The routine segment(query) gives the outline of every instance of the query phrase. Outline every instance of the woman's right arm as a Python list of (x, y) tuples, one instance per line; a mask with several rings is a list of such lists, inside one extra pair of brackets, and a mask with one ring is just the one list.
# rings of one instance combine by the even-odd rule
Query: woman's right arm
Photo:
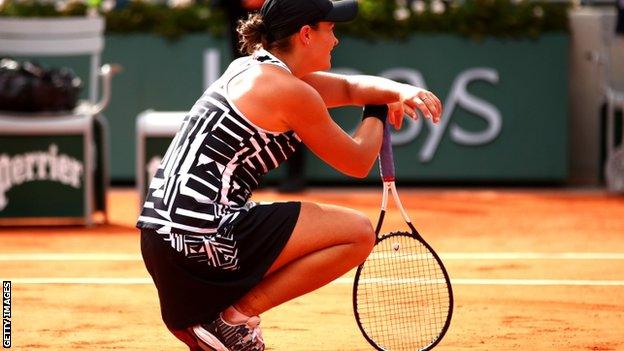
[(362, 106), (366, 104), (391, 104), (401, 102), (396, 107), (400, 108), (400, 116), (393, 124), (399, 128), (404, 112), (413, 118), (417, 118), (416, 110), (420, 111), (425, 117), (431, 119), (434, 123), (438, 123), (442, 114), (442, 104), (436, 95), (424, 89), (390, 80), (385, 78), (365, 75), (345, 75), (326, 72), (314, 72), (301, 79), (318, 91), (328, 107), (352, 105)]
[(323, 100), (318, 92), (307, 84), (301, 81), (291, 81), (280, 93), (281, 99), (275, 99), (273, 111), (278, 111), (280, 118), (293, 130), (298, 134), (309, 149), (324, 161), (339, 171), (350, 176), (362, 178), (367, 176), (375, 161), (380, 150), (383, 130), (383, 123), (376, 118), (366, 118), (359, 125), (353, 136), (350, 136), (337, 125), (330, 116)]

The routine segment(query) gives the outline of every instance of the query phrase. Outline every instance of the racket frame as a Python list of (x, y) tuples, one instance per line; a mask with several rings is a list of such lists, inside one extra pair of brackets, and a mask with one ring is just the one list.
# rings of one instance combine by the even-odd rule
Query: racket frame
[[(424, 351), (430, 350), (440, 342), (450, 327), (450, 323), (452, 318), (454, 303), (453, 292), (449, 276), (443, 263), (438, 255), (419, 233), (413, 225), (409, 216), (403, 206), (397, 191), (394, 179), (389, 177), (384, 177), (381, 209), (377, 224), (375, 231), (376, 237), (376, 246), (382, 241), (401, 236), (405, 236), (417, 240), (427, 248), (437, 262), (444, 276), (449, 296), (449, 308), (444, 326), (442, 328), (438, 337), (431, 344), (419, 350)], [(387, 210), (388, 202), (388, 193), (392, 193), (393, 198), (396, 206), (400, 211), (411, 232), (406, 232), (398, 231), (380, 235), (381, 230)], [(361, 273), (366, 261), (357, 267), (352, 291), (353, 309), (357, 325), (362, 334), (371, 346), (380, 351), (388, 351), (379, 346), (376, 341), (369, 337), (363, 326), (358, 312), (357, 301), (358, 284)]]
[[(413, 225), (399, 198), (395, 183), (395, 173), (394, 160), (391, 139), (391, 125), (385, 122), (383, 132), (382, 143), (379, 155), (380, 174), (383, 181), (383, 191), (381, 209), (375, 232), (376, 236), (375, 247), (381, 242), (390, 238), (400, 236), (405, 236), (417, 240), (430, 252), (437, 262), (442, 272), (445, 279), (449, 297), (449, 307), (446, 320), (437, 338), (430, 344), (421, 349), (421, 351), (430, 350), (438, 344), (446, 333), (450, 325), (454, 303), (451, 283), (446, 269), (438, 255), (426, 241), (421, 236)], [(383, 224), (388, 203), (388, 193), (391, 192), (396, 206), (400, 211), (411, 232), (393, 232), (380, 236), (381, 228)], [(357, 301), (359, 281), (363, 267), (365, 266), (365, 260), (357, 269), (354, 281), (352, 298), (353, 302), (353, 309), (357, 325), (365, 339), (377, 350), (386, 351), (375, 342), (365, 331), (360, 318)]]

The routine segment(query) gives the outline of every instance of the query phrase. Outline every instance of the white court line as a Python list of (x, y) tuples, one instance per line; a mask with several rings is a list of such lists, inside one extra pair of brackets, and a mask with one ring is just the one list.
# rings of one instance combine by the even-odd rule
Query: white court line
[[(624, 286), (624, 280), (572, 280), (550, 279), (480, 279), (458, 278), (452, 280), (452, 285), (459, 285), (478, 286), (482, 285), (499, 286)], [(83, 285), (152, 285), (152, 279), (144, 277), (123, 278), (70, 277), (66, 278), (62, 277), (60, 278), (2, 278), (2, 280), (9, 280), (16, 285), (36, 284)], [(353, 278), (340, 278), (329, 284), (345, 285), (349, 285), (353, 283)]]
[(6, 253), (4, 254), (0, 254), (0, 261), (141, 261), (142, 259), (141, 255), (131, 253), (127, 254), (119, 253)]
[(546, 279), (464, 279), (461, 278), (457, 279), (452, 279), (452, 285), (491, 285), (514, 286), (624, 286), (624, 280), (568, 280)]
[[(624, 286), (624, 280), (573, 280), (551, 279), (482, 279), (460, 278), (451, 279), (452, 286), (459, 285), (483, 285), (506, 286)], [(347, 278), (339, 278), (334, 282), (338, 284), (352, 284), (354, 279)], [(401, 282), (405, 284), (410, 282)]]
[[(610, 252), (572, 252), (550, 253), (516, 252), (467, 253), (453, 252), (440, 253), (441, 260), (448, 260), (624, 260), (624, 253)], [(118, 253), (5, 253), (0, 255), (0, 261), (142, 261), (141, 254), (126, 253), (128, 254)]]
[(51, 284), (68, 285), (144, 285), (153, 284), (152, 279), (144, 277), (122, 278), (89, 277), (34, 277), (32, 278), (14, 278), (12, 279), (2, 278), (3, 281), (10, 280), (13, 285), (28, 284), (28, 285), (35, 284), (47, 285)]
[(550, 253), (516, 252), (491, 252), (489, 253), (441, 253), (439, 255), (442, 260), (514, 260), (518, 259), (525, 260), (624, 260), (624, 253), (602, 252), (572, 252)]

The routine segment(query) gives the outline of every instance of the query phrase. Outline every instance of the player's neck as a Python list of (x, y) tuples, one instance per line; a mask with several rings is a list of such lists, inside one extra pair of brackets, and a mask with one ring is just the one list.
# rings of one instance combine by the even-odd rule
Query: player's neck
[(295, 50), (291, 50), (290, 52), (286, 53), (275, 50), (269, 52), (276, 57), (286, 65), (290, 70), (295, 77), (300, 78), (314, 72), (306, 60), (306, 57), (304, 57), (295, 53)]

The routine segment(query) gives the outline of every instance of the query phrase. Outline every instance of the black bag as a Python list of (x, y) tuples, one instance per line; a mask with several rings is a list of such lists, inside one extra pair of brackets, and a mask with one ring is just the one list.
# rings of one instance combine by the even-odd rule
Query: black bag
[(82, 87), (82, 80), (69, 68), (47, 69), (34, 62), (27, 61), (20, 63), (14, 60), (5, 58), (0, 61), (0, 110), (23, 112), (49, 112), (70, 111), (76, 106)]

